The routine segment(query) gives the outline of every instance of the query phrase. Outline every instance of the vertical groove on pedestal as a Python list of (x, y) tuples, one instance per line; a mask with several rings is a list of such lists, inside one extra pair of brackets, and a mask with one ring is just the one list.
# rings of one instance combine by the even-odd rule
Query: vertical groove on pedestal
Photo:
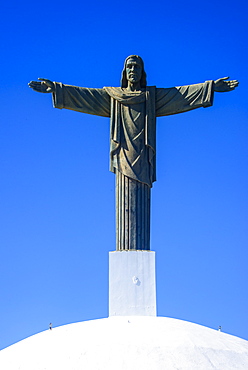
[(116, 171), (116, 250), (150, 250), (150, 188), (145, 184), (141, 183), (129, 178), (118, 171)]

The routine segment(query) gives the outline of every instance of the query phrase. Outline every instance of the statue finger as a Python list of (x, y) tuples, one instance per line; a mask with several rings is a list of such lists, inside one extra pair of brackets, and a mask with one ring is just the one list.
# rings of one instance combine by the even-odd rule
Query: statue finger
[(38, 92), (42, 92), (40, 87), (38, 86), (30, 86), (29, 84), (29, 87), (33, 89), (33, 90)]
[(234, 82), (232, 82), (228, 84), (228, 86), (230, 90), (234, 90), (238, 85), (238, 83)]
[(34, 82), (30, 82), (28, 85), (29, 87), (34, 89), (39, 90), (41, 89), (41, 87), (40, 83), (38, 84)]
[(43, 78), (39, 78), (37, 79), (45, 82), (52, 82), (48, 79)]
[(32, 85), (30, 84), (35, 85), (39, 85), (42, 83), (40, 82), (34, 81), (30, 81), (29, 85)]
[(41, 84), (36, 84), (35, 82), (31, 81), (32, 82), (28, 83), (28, 85), (33, 87), (34, 86), (38, 86)]
[(43, 78), (38, 78), (38, 80), (43, 81), (40, 83), (44, 83), (50, 86), (54, 85), (53, 84), (53, 82), (51, 80)]
[(236, 80), (232, 80), (228, 82), (230, 83), (228, 84), (235, 86), (236, 86), (240, 83)]

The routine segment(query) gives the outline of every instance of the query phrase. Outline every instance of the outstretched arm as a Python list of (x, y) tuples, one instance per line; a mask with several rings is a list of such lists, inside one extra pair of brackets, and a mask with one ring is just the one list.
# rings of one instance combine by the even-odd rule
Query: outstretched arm
[(39, 78), (37, 79), (41, 81), (32, 81), (28, 84), (30, 88), (31, 88), (35, 91), (43, 93), (51, 93), (55, 91), (55, 87), (53, 82), (47, 79), (41, 78)]
[(214, 82), (214, 91), (217, 92), (226, 92), (234, 90), (238, 85), (240, 83), (236, 80), (229, 80), (228, 82), (229, 77), (223, 77), (225, 78), (221, 78), (215, 81)]
[(96, 115), (107, 117), (110, 117), (110, 97), (104, 89), (88, 88), (83, 88), (75, 86), (68, 85), (64, 85), (61, 83), (53, 82), (47, 79), (42, 78), (38, 78), (39, 81), (32, 81), (27, 85), (35, 91), (42, 93), (52, 93), (53, 103), (54, 107), (60, 109), (64, 108), (80, 112)]
[(156, 88), (156, 117), (181, 113), (185, 112), (201, 107), (207, 107), (212, 105), (213, 101), (213, 90), (214, 81), (207, 81), (204, 83), (182, 86), (171, 88)]
[(219, 79), (215, 81), (207, 81), (202, 84), (197, 84), (166, 89), (156, 88), (156, 116), (162, 116), (180, 113), (195, 109), (201, 107), (207, 107), (213, 105), (213, 98), (214, 92), (226, 92), (234, 90), (238, 86), (239, 82), (236, 80), (228, 80), (229, 77), (225, 77)]

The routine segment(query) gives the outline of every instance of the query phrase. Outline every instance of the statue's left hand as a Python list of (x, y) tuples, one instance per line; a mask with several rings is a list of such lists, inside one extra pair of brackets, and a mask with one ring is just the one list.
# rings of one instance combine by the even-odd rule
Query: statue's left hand
[(47, 79), (41, 78), (39, 78), (37, 79), (41, 81), (32, 81), (28, 84), (30, 88), (31, 88), (35, 91), (43, 93), (51, 93), (55, 91), (55, 86), (53, 82)]
[(223, 77), (225, 78), (221, 78), (215, 81), (214, 82), (214, 91), (219, 92), (226, 92), (234, 90), (238, 85), (240, 83), (236, 80), (229, 80), (228, 81), (229, 77)]

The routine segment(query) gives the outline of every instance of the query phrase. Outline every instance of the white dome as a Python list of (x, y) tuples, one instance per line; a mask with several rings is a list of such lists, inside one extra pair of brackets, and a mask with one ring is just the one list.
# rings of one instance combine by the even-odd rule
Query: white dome
[(221, 370), (248, 369), (248, 341), (211, 329), (185, 321), (161, 317), (132, 317), (114, 317), (71, 324), (59, 327), (37, 334), (19, 342), (5, 349), (0, 352), (0, 369), (7, 370), (120, 370), (170, 370), (175, 369), (180, 370), (211, 370), (216, 369)]

